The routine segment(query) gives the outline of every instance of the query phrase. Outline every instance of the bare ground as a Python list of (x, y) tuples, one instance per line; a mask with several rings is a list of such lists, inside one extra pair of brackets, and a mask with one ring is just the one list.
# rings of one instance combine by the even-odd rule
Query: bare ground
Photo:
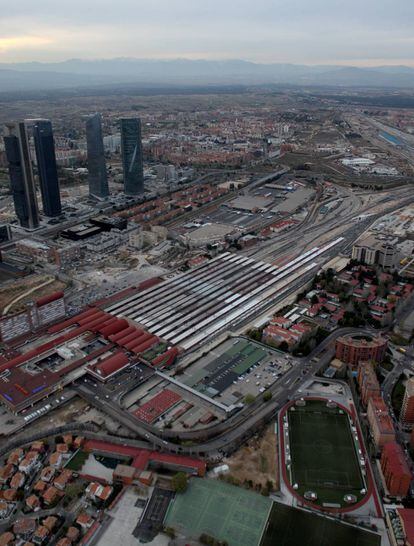
[(263, 488), (268, 481), (272, 481), (276, 490), (279, 488), (278, 443), (278, 439), (274, 429), (274, 425), (272, 422), (265, 430), (262, 436), (257, 439), (253, 438), (249, 442), (230, 457), (224, 461), (230, 468), (229, 474), (242, 483), (246, 480), (252, 480), (253, 484), (261, 484)]

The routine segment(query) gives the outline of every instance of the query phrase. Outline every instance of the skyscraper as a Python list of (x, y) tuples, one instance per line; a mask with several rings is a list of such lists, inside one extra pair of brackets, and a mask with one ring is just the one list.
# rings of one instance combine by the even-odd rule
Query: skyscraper
[(45, 215), (51, 217), (57, 216), (61, 214), (61, 203), (55, 153), (54, 141), (51, 122), (48, 120), (34, 120), (33, 131), (35, 146), (39, 179), (43, 205), (43, 210)]
[(11, 187), (16, 214), (20, 222), (21, 226), (32, 229), (38, 227), (39, 223), (39, 218), (36, 194), (28, 141), (25, 122), (7, 124), (9, 134), (4, 137), (5, 147), (8, 164)]
[(134, 118), (125, 118), (120, 120), (121, 128), (121, 145), (124, 181), (124, 190), (127, 195), (136, 195), (144, 192), (143, 159), (142, 154), (141, 123), (140, 119)]
[(89, 190), (90, 195), (100, 198), (108, 197), (109, 193), (107, 176), (103, 142), (101, 122), (101, 117), (98, 112), (88, 118), (86, 122), (87, 149)]

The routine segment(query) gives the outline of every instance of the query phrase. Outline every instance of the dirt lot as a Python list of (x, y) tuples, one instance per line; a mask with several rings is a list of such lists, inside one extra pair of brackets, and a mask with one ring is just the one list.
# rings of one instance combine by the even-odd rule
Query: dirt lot
[(265, 487), (267, 480), (272, 481), (276, 490), (279, 489), (278, 453), (277, 449), (278, 441), (274, 428), (273, 423), (265, 429), (264, 434), (258, 439), (253, 439), (245, 446), (223, 462), (230, 467), (229, 474), (233, 477), (241, 482), (248, 480), (252, 480), (254, 484), (260, 484)]
[[(16, 298), (26, 292), (36, 287), (41, 285), (53, 277), (46, 275), (31, 275), (22, 279), (6, 282), (0, 290), (0, 313), (2, 313), (3, 309)], [(55, 280), (46, 286), (35, 290), (12, 305), (10, 312), (16, 312), (24, 309), (27, 302), (38, 299), (43, 296), (48, 295), (66, 288), (66, 284), (60, 281)]]

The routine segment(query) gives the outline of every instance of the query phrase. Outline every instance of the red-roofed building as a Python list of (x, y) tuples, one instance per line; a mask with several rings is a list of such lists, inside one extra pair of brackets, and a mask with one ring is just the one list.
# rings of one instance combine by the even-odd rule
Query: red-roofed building
[(381, 396), (381, 391), (379, 383), (373, 366), (371, 362), (361, 361), (358, 366), (358, 372), (357, 379), (360, 390), (361, 398), (364, 407), (367, 407), (370, 398), (377, 398)]
[(410, 471), (404, 452), (399, 444), (395, 442), (390, 442), (384, 446), (381, 458), (381, 468), (390, 497), (405, 497), (408, 493), (411, 481), (413, 477)]
[(400, 519), (401, 524), (405, 537), (405, 546), (414, 546), (414, 509), (401, 508), (397, 508), (396, 511)]
[(138, 419), (147, 423), (152, 423), (181, 400), (181, 396), (177, 393), (168, 389), (165, 389), (159, 393), (147, 402), (142, 405), (139, 409), (134, 412), (134, 414)]
[(369, 423), (374, 444), (378, 450), (381, 450), (387, 443), (395, 441), (395, 431), (392, 419), (389, 414), (388, 408), (382, 397), (371, 397), (368, 401), (367, 418)]

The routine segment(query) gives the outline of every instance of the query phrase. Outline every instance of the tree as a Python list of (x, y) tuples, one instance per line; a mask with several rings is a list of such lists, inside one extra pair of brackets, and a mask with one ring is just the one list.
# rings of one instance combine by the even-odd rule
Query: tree
[(263, 401), (266, 402), (270, 401), (272, 398), (272, 392), (270, 391), (265, 391), (263, 395)]
[(252, 404), (254, 402), (255, 398), (255, 396), (251, 394), (247, 394), (244, 398), (244, 403), (247, 404)]
[(289, 346), (287, 342), (286, 341), (282, 341), (279, 346), (278, 348), (282, 351), (284, 352), (288, 352), (289, 348)]
[(165, 527), (164, 529), (164, 533), (170, 538), (175, 538), (176, 536), (176, 532), (174, 528), (172, 527)]
[(172, 481), (172, 486), (174, 490), (178, 493), (182, 493), (185, 492), (188, 486), (188, 479), (187, 475), (183, 472), (178, 472), (173, 476)]

